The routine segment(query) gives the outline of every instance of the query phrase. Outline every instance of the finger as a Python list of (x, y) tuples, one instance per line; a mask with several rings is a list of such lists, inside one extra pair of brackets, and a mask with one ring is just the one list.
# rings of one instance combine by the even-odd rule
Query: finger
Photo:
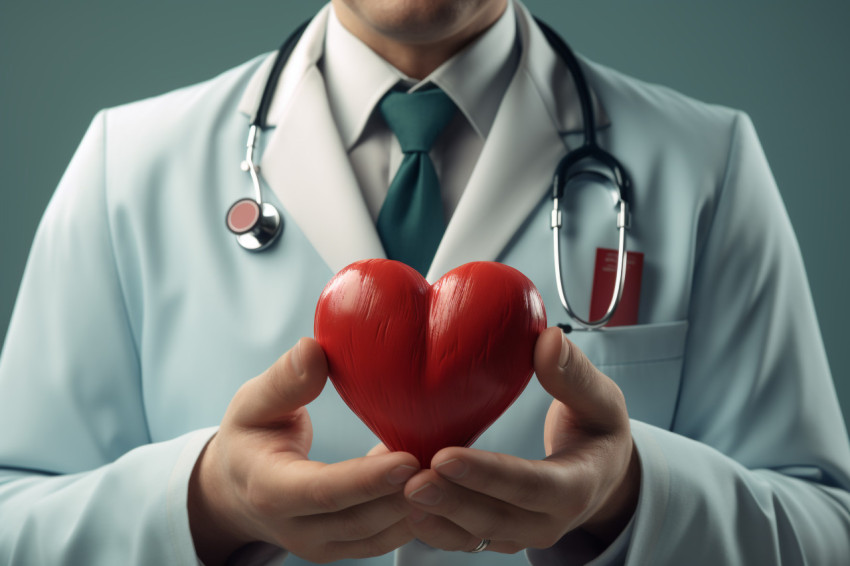
[(558, 496), (569, 481), (567, 469), (553, 462), (547, 461), (532, 461), (504, 454), (472, 449), (452, 447), (439, 451), (432, 460), (432, 469), (443, 478), (455, 484), (526, 510), (543, 513), (550, 513), (562, 503)]
[(395, 452), (390, 454), (363, 457), (332, 464), (325, 464), (308, 460), (293, 460), (287, 464), (285, 472), (279, 475), (285, 479), (274, 484), (267, 493), (293, 516), (304, 516), (331, 513), (369, 502), (402, 490), (406, 481), (420, 470), (418, 461), (411, 453)]
[(308, 338), (301, 338), (295, 346), (278, 359), (275, 363), (259, 376), (246, 382), (234, 397), (227, 415), (239, 426), (259, 426), (275, 424), (290, 418), (292, 413), (310, 402), (321, 393), (327, 378), (327, 362), (323, 351), (315, 340)]
[(434, 548), (450, 551), (465, 551), (473, 549), (481, 541), (473, 535), (456, 524), (441, 516), (418, 510), (409, 516), (408, 523), (413, 533), (416, 538)]
[(301, 524), (304, 529), (305, 535), (315, 539), (320, 539), (338, 541), (356, 541), (370, 538), (382, 532), (407, 517), (413, 509), (400, 491), (359, 505), (347, 508), (337, 512), (315, 515), (303, 518)]
[[(415, 537), (416, 538), (434, 548), (450, 551), (462, 551), (469, 552), (478, 546), (481, 542), (483, 537), (477, 537), (444, 517), (425, 513), (417, 519), (409, 518), (408, 522)], [(504, 553), (514, 553), (524, 549), (522, 545), (512, 541), (502, 541), (492, 540), (487, 547), (488, 551)]]
[(577, 423), (584, 427), (606, 430), (616, 428), (627, 415), (622, 393), (615, 383), (596, 368), (592, 364), (578, 347), (573, 344), (557, 327), (550, 327), (541, 334), (536, 344), (534, 355), (534, 364), (535, 372), (541, 384), (553, 397), (567, 406), (571, 414), (578, 418)]
[(326, 562), (335, 560), (367, 558), (384, 555), (413, 540), (413, 536), (405, 522), (399, 522), (369, 538), (355, 541), (340, 541), (330, 542), (323, 545), (321, 561)]
[(430, 514), (440, 516), (450, 521), (472, 535), (479, 541), (484, 538), (494, 541), (532, 540), (537, 532), (544, 529), (548, 520), (547, 516), (523, 509), (481, 493), (473, 491), (448, 481), (432, 470), (426, 470), (409, 481), (405, 487), (405, 495), (412, 504)]

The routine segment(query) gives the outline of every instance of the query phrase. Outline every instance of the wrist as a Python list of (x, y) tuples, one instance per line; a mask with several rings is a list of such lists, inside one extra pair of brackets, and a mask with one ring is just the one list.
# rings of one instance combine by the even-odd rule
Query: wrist
[(210, 441), (200, 454), (190, 477), (187, 502), (190, 529), (197, 556), (205, 566), (215, 566), (225, 563), (228, 557), (241, 547), (251, 541), (249, 537), (240, 536), (226, 520), (231, 514), (221, 510), (221, 500), (224, 495), (224, 490), (217, 486), (215, 471), (212, 463), (216, 435)]
[(618, 485), (611, 493), (606, 501), (598, 511), (582, 525), (581, 529), (598, 539), (607, 545), (613, 542), (628, 525), (636, 510), (640, 492), (641, 470), (639, 457), (634, 442), (632, 442), (629, 462), (623, 475)]

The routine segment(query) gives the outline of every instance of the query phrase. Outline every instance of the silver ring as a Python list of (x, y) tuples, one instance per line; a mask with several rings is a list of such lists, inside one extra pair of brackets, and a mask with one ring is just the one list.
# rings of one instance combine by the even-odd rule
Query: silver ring
[(476, 547), (468, 552), (471, 553), (479, 553), (487, 549), (492, 540), (484, 538), (480, 542)]

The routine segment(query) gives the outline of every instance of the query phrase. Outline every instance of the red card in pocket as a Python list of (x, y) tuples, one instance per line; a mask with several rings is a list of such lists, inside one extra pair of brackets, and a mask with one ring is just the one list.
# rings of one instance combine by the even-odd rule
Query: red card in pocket
[[(611, 327), (633, 325), (637, 324), (644, 255), (643, 253), (628, 251), (626, 265), (626, 277), (621, 301), (613, 316), (606, 326)], [(596, 259), (590, 309), (590, 320), (597, 320), (605, 314), (610, 303), (615, 287), (618, 251), (613, 249), (597, 248)]]

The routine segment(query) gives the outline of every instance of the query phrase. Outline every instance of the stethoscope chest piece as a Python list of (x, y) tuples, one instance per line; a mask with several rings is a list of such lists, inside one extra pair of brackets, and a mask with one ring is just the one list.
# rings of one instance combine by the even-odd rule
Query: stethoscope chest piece
[(235, 202), (228, 210), (226, 216), (226, 226), (235, 235), (240, 246), (249, 251), (260, 251), (271, 245), (281, 233), (282, 227), (282, 220), (279, 212), (272, 204), (264, 202), (261, 203), (252, 198), (244, 198)]
[(275, 206), (263, 201), (263, 193), (260, 181), (260, 168), (254, 159), (254, 154), (263, 130), (267, 125), (267, 116), (279, 77), (288, 58), (309, 22), (305, 22), (287, 39), (279, 50), (263, 91), (260, 103), (251, 120), (247, 138), (245, 159), (240, 163), (240, 170), (249, 173), (254, 191), (254, 198), (245, 198), (238, 200), (229, 207), (225, 218), (227, 227), (236, 237), (238, 244), (247, 251), (260, 251), (268, 248), (275, 242), (282, 232), (283, 222), (281, 215)]

